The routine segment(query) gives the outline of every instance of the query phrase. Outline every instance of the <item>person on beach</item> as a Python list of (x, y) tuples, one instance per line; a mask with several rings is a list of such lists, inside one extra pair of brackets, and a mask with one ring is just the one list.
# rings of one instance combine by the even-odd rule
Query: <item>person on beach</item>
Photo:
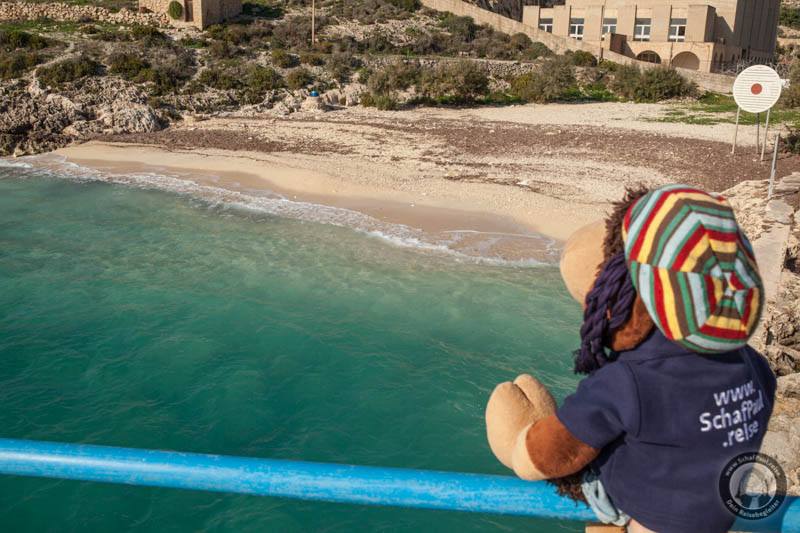
[(487, 436), (494, 455), (520, 477), (529, 480), (553, 479), (562, 492), (588, 503), (601, 523), (619, 526), (620, 531), (697, 532), (727, 532), (736, 518), (725, 506), (718, 489), (724, 465), (740, 454), (759, 451), (773, 407), (776, 379), (765, 358), (746, 344), (759, 323), (765, 294), (751, 244), (737, 223), (732, 209), (722, 197), (678, 184), (651, 190), (629, 190), (604, 223), (581, 229), (567, 244), (560, 267), (569, 291), (585, 307), (580, 349), (576, 351), (575, 372), (588, 375), (559, 408), (541, 382), (526, 373), (495, 387), (486, 409)]

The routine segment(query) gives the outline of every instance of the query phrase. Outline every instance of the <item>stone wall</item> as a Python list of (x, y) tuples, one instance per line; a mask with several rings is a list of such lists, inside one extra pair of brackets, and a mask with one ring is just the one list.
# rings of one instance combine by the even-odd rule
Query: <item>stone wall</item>
[[(525, 62), (501, 60), (475, 59), (471, 59), (470, 62), (478, 65), (485, 71), (487, 75), (498, 78), (516, 77), (537, 70), (537, 64), (532, 62)], [(399, 60), (409, 63), (415, 63), (426, 69), (432, 69), (441, 64), (455, 63), (463, 61), (463, 59), (442, 57), (432, 58), (417, 58), (409, 59), (402, 56), (370, 56), (365, 58), (366, 66), (375, 69), (379, 69), (387, 66)]]
[(41, 3), (15, 2), (0, 2), (0, 20), (33, 20), (43, 18), (59, 21), (92, 21), (130, 25), (134, 24), (158, 26), (168, 26), (168, 19), (166, 14), (146, 13), (141, 13), (125, 9), (116, 12), (100, 7), (88, 5), (73, 5), (55, 2)]
[[(622, 64), (638, 65), (642, 68), (653, 68), (657, 66), (651, 63), (642, 62), (630, 57), (580, 41), (574, 39), (560, 37), (534, 27), (480, 8), (472, 4), (459, 0), (421, 0), (422, 4), (431, 9), (450, 12), (460, 16), (470, 16), (477, 24), (486, 24), (499, 31), (509, 34), (521, 33), (525, 34), (535, 41), (541, 42), (556, 53), (563, 53), (569, 50), (580, 50), (589, 52), (601, 59), (605, 59)], [(732, 92), (734, 77), (713, 73), (708, 73), (678, 68), (679, 72), (705, 90), (728, 94)]]
[[(171, 0), (139, 0), (138, 5), (139, 3), (140, 8), (143, 8), (150, 12), (159, 14), (162, 13), (167, 13), (168, 6)], [(182, 4), (184, 2), (179, 2)]]

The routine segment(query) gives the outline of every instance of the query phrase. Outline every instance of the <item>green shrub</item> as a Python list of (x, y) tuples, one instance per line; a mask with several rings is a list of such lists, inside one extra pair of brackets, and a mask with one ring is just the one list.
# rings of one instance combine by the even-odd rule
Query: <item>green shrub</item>
[(198, 77), (198, 81), (205, 86), (220, 90), (230, 90), (242, 88), (241, 80), (233, 73), (221, 68), (212, 67), (202, 71)]
[(395, 97), (388, 95), (376, 95), (372, 93), (366, 93), (361, 96), (361, 104), (366, 107), (375, 107), (381, 110), (396, 110), (399, 106), (398, 102)]
[(516, 33), (511, 36), (510, 40), (510, 44), (515, 48), (519, 50), (524, 50), (532, 46), (533, 43), (529, 36), (523, 33)]
[(540, 42), (534, 42), (531, 46), (523, 51), (523, 57), (529, 60), (533, 60), (537, 59), (541, 57), (549, 57), (555, 55), (547, 46)]
[(204, 70), (198, 77), (198, 82), (206, 86), (220, 90), (235, 90), (247, 104), (261, 100), (267, 91), (277, 89), (285, 86), (283, 78), (274, 69), (254, 64), (240, 64), (229, 63)]
[(189, 79), (176, 70), (163, 66), (156, 66), (149, 69), (143, 70), (135, 80), (139, 83), (143, 83), (148, 82), (153, 84), (153, 94), (160, 95), (171, 93), (176, 93), (184, 84)]
[[(271, 43), (274, 47), (279, 48), (295, 49), (304, 47), (309, 45), (311, 41), (311, 23), (310, 16), (295, 16), (276, 25), (272, 29), (272, 38)], [(318, 34), (323, 29), (326, 24), (326, 18), (319, 15), (316, 19), (316, 30)]]
[(131, 32), (123, 31), (116, 27), (110, 28), (102, 28), (92, 25), (87, 25), (82, 30), (85, 35), (87, 35), (94, 40), (106, 42), (123, 42), (132, 40)]
[(265, 3), (261, 0), (251, 0), (242, 3), (242, 11), (244, 15), (252, 17), (275, 19), (281, 18), (283, 16), (284, 12), (282, 7)]
[(205, 39), (201, 38), (189, 37), (184, 37), (179, 40), (179, 44), (187, 48), (192, 48), (196, 49), (205, 48), (209, 46), (209, 42)]
[(478, 98), (487, 96), (489, 83), (488, 77), (484, 71), (472, 61), (460, 61), (459, 62), (440, 64), (436, 68), (424, 71), (418, 85), (419, 91), (424, 98), (429, 98), (442, 103), (454, 103), (458, 104), (473, 102)]
[(347, 53), (335, 53), (326, 60), (326, 69), (331, 76), (338, 82), (343, 83), (349, 81), (353, 69), (359, 67), (360, 61), (351, 54)]
[[(334, 52), (334, 50), (339, 42), (335, 43), (330, 41), (324, 40), (319, 40), (313, 45), (312, 49), (317, 52), (323, 54), (330, 54)], [(336, 51), (341, 51), (337, 49)]]
[(0, 49), (10, 52), (19, 49), (23, 49), (31, 51), (36, 51), (44, 49), (53, 44), (50, 40), (40, 36), (19, 30), (0, 30)]
[(149, 62), (132, 53), (115, 53), (110, 56), (108, 60), (109, 69), (109, 73), (117, 75), (129, 80), (134, 80), (144, 71), (152, 67)]
[(626, 99), (635, 99), (636, 91), (641, 79), (641, 71), (637, 66), (616, 64), (612, 70), (614, 77), (610, 87), (615, 92)]
[(259, 66), (255, 66), (249, 70), (246, 77), (247, 85), (253, 88), (258, 88), (264, 90), (272, 90), (280, 88), (284, 86), (284, 81), (282, 76), (272, 68)]
[(314, 79), (313, 75), (305, 68), (300, 67), (292, 70), (286, 75), (286, 84), (289, 89), (296, 90), (304, 88), (313, 83)]
[(273, 49), (271, 55), (272, 63), (281, 68), (291, 68), (296, 66), (299, 64), (296, 56), (289, 53), (283, 49)]
[(413, 11), (419, 10), (420, 4), (418, 0), (333, 0), (329, 8), (329, 14), (340, 19), (352, 20), (367, 25), (390, 20), (398, 20), (407, 19)]
[(371, 92), (377, 95), (389, 95), (399, 90), (405, 90), (418, 83), (420, 79), (421, 71), (418, 65), (398, 60), (384, 67), (369, 74), (369, 78), (367, 84)]
[(325, 64), (325, 59), (319, 54), (311, 52), (302, 52), (299, 57), (299, 63), (312, 66), (320, 66)]
[(589, 52), (585, 51), (569, 51), (565, 54), (569, 59), (572, 65), (583, 67), (592, 67), (597, 66), (598, 62), (595, 56)]
[(790, 86), (782, 91), (781, 102), (781, 106), (788, 108), (800, 107), (800, 60), (796, 59), (792, 62), (789, 71)]
[(618, 100), (617, 96), (609, 90), (605, 83), (599, 82), (588, 84), (582, 88), (583, 95), (581, 100), (600, 102), (613, 102)]
[(0, 58), (0, 79), (12, 79), (20, 77), (41, 62), (40, 56), (34, 52), (26, 52), (20, 51), (7, 54)]
[(612, 90), (624, 98), (638, 102), (656, 102), (672, 98), (695, 95), (697, 88), (672, 68), (662, 67), (649, 68), (641, 71), (637, 66), (619, 65), (614, 72), (614, 79), (611, 85)]
[(243, 24), (228, 23), (223, 26), (225, 30), (224, 33), (224, 39), (234, 44), (239, 45), (247, 44), (252, 47), (265, 43), (260, 42), (272, 35), (272, 25), (252, 24), (247, 25)]
[[(532, 60), (542, 56), (553, 55), (543, 43), (534, 43), (524, 34), (509, 35), (495, 30), (487, 25), (477, 25), (468, 17), (460, 17), (450, 14), (443, 14), (439, 26), (447, 31), (409, 29), (408, 34), (411, 40), (396, 51), (390, 42), (363, 42), (359, 45), (364, 51), (377, 52), (386, 52), (395, 51), (408, 55), (428, 55), (465, 56), (494, 59), (523, 60)], [(377, 41), (379, 35), (373, 35), (370, 40)], [(382, 44), (385, 49), (378, 49), (377, 44)]]
[(134, 26), (131, 31), (131, 37), (135, 40), (140, 42), (148, 47), (162, 46), (169, 42), (169, 38), (163, 33), (154, 27), (148, 26)]
[(559, 57), (546, 60), (537, 71), (524, 74), (512, 80), (510, 93), (514, 96), (526, 102), (537, 102), (542, 103), (565, 99), (578, 87), (575, 75), (575, 68), (567, 58)]
[(800, 129), (797, 124), (793, 125), (787, 125), (788, 132), (783, 140), (782, 147), (782, 151), (794, 154), (800, 154)]
[(241, 50), (236, 46), (227, 41), (213, 41), (208, 47), (208, 52), (211, 57), (218, 59), (230, 59), (240, 54)]
[(697, 88), (673, 68), (658, 67), (660, 68), (651, 68), (643, 71), (642, 75), (640, 88), (637, 97), (637, 101), (655, 102), (668, 99), (694, 95)]
[(183, 7), (181, 3), (175, 0), (172, 0), (168, 6), (167, 12), (171, 19), (178, 20), (183, 18)]
[(394, 52), (396, 49), (388, 35), (382, 31), (374, 31), (369, 34), (367, 38), (358, 43), (358, 48), (362, 51), (374, 54), (380, 54)]
[(44, 85), (52, 87), (58, 87), (64, 84), (76, 81), (85, 77), (98, 75), (101, 71), (101, 65), (92, 59), (84, 55), (82, 55), (76, 58), (64, 60), (53, 64), (49, 66), (37, 68), (37, 75), (39, 79)]
[(127, 80), (139, 83), (152, 83), (151, 92), (156, 95), (161, 95), (177, 92), (192, 75), (193, 69), (189, 68), (186, 64), (179, 61), (166, 61), (162, 64), (154, 64), (134, 53), (122, 52), (110, 55), (107, 61), (109, 73), (117, 75)]
[(372, 74), (372, 70), (363, 66), (356, 71), (357, 77), (358, 82), (367, 85)]
[(420, 4), (419, 0), (387, 0), (390, 4), (402, 10), (412, 12), (417, 10), (420, 8)]
[(242, 97), (247, 103), (254, 103), (263, 99), (266, 92), (272, 90), (278, 89), (285, 86), (284, 80), (278, 72), (271, 68), (258, 65), (251, 65), (246, 68), (242, 77), (244, 86)]
[(458, 16), (446, 11), (441, 17), (440, 22), (441, 26), (453, 35), (466, 42), (470, 42), (475, 38), (478, 28), (473, 19), (467, 16)]
[(267, 24), (261, 24), (257, 23), (249, 24), (241, 24), (231, 22), (224, 24), (219, 24), (211, 26), (204, 32), (208, 38), (221, 41), (225, 41), (233, 45), (241, 45), (248, 44), (254, 47), (263, 44), (261, 41), (269, 37), (272, 33), (272, 27)]
[(797, 29), (800, 29), (800, 8), (782, 5), (780, 11), (780, 24), (786, 26)]

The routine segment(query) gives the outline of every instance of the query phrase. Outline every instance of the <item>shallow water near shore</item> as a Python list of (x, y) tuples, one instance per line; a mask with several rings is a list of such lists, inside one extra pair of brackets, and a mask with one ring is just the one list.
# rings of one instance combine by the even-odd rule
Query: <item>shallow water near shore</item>
[[(0, 422), (6, 437), (358, 464), (504, 474), (485, 443), (482, 411), (492, 386), (523, 371), (537, 374), (560, 399), (575, 387), (569, 353), (576, 345), (580, 314), (552, 265), (493, 264), (432, 250), (395, 246), (380, 238), (337, 225), (267, 213), (230, 202), (90, 180), (67, 179), (8, 164), (0, 168)], [(185, 491), (7, 477), (0, 479), (0, 522), (8, 531), (486, 531), (582, 531), (581, 524), (479, 515), (315, 503)]]

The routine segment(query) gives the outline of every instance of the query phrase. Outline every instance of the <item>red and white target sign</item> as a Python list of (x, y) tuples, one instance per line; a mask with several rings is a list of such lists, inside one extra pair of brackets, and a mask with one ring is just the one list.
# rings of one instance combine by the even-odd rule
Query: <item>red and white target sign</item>
[(734, 99), (742, 110), (753, 113), (760, 113), (766, 111), (775, 105), (780, 97), (783, 85), (781, 78), (775, 70), (765, 65), (756, 65), (748, 68), (739, 74), (734, 82), (733, 91)]

